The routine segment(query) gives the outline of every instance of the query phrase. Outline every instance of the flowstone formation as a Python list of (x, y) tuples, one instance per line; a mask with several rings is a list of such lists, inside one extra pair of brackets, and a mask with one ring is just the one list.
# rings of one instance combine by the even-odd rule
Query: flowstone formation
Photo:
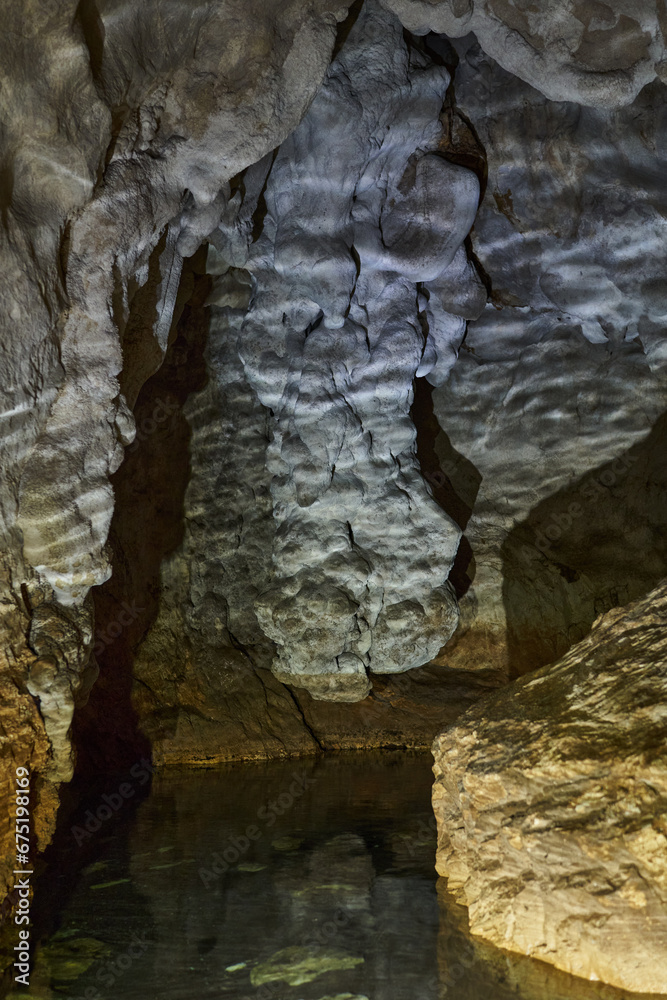
[(644, 599), (600, 617), (588, 637), (559, 661), (482, 700), (435, 741), (433, 804), (438, 824), (437, 869), (458, 901), (467, 906), (471, 931), (498, 946), (538, 958), (568, 972), (636, 992), (667, 993), (667, 669), (667, 581)]
[[(315, 697), (352, 701), (362, 699), (370, 689), (367, 672), (404, 671), (428, 662), (449, 638), (457, 624), (456, 602), (448, 579), (461, 531), (431, 498), (418, 466), (410, 409), (415, 375), (439, 384), (452, 366), (465, 331), (465, 317), (478, 311), (480, 283), (462, 246), (478, 208), (478, 176), (439, 154), (444, 131), (440, 116), (451, 79), (447, 70), (404, 41), (401, 24), (371, 1), (365, 5), (304, 120), (280, 148), (270, 168), (263, 195), (266, 209), (261, 236), (250, 248), (246, 262), (239, 253), (230, 263), (245, 266), (253, 281), (251, 305), (239, 331), (238, 348), (249, 383), (270, 415), (267, 459), (273, 504), (272, 586), (254, 602), (260, 627), (277, 644), (276, 677), (308, 689)], [(210, 239), (224, 252), (240, 244), (239, 226)], [(258, 188), (254, 167), (249, 187)]]
[[(466, 533), (449, 580), (457, 586), (461, 622), (431, 664), (399, 674), (370, 673), (372, 693), (358, 704), (315, 701), (304, 688), (307, 675), (282, 673), (282, 660), (320, 649), (298, 615), (278, 628), (271, 616), (288, 533), (296, 557), (330, 573), (326, 547), (314, 556), (302, 539), (306, 525), (331, 530), (316, 514), (332, 499), (339, 505), (336, 481), (314, 505), (299, 508), (299, 492), (317, 485), (317, 463), (295, 462), (292, 440), (257, 395), (268, 390), (256, 373), (280, 371), (270, 353), (246, 362), (247, 343), (282, 324), (282, 315), (254, 313), (255, 290), (263, 282), (292, 300), (318, 295), (330, 301), (342, 287), (340, 246), (330, 236), (304, 239), (299, 205), (293, 211), (302, 260), (289, 283), (275, 271), (278, 204), (290, 205), (299, 183), (308, 216), (318, 220), (343, 183), (339, 175), (353, 129), (335, 133), (326, 167), (303, 164), (303, 148), (325, 149), (324, 100), (335, 125), (342, 113), (329, 81), (298, 132), (279, 151), (234, 180), (234, 195), (209, 248), (207, 267), (212, 277), (204, 346), (207, 384), (187, 398), (172, 443), (160, 431), (142, 440), (118, 479), (118, 531), (127, 530), (111, 591), (147, 542), (134, 513), (140, 511), (153, 538), (160, 499), (175, 477), (144, 481), (141, 469), (189, 461), (189, 482), (183, 498), (183, 542), (161, 562), (158, 616), (147, 614), (136, 634), (145, 634), (132, 665), (132, 705), (159, 761), (211, 761), (315, 748), (428, 744), (435, 733), (489, 687), (557, 658), (588, 632), (597, 614), (646, 593), (665, 573), (663, 487), (667, 477), (662, 412), (666, 405), (660, 287), (667, 243), (662, 189), (664, 85), (656, 81), (630, 107), (611, 112), (554, 102), (498, 66), (469, 35), (451, 46), (442, 38), (410, 39), (418, 58), (445, 62), (453, 76), (441, 113), (440, 154), (474, 166), (481, 178), (488, 159), (488, 177), (471, 244), (491, 286), (491, 301), (463, 250), (457, 252), (446, 294), (450, 316), (469, 320), (457, 361), (417, 379), (413, 410), (420, 467), (440, 504)], [(293, 335), (282, 353), (295, 366), (290, 378), (320, 378), (330, 358), (304, 368), (307, 344), (337, 343), (320, 303), (305, 341)], [(169, 397), (169, 379), (181, 377), (165, 371), (139, 405), (139, 423)], [(360, 564), (345, 524), (330, 527), (345, 547), (337, 554), (342, 566)], [(115, 672), (127, 633), (104, 648), (103, 681)], [(146, 579), (138, 578), (115, 602), (145, 607)], [(95, 704), (89, 734), (112, 724), (98, 684)], [(337, 675), (351, 698), (367, 681), (359, 674)], [(311, 436), (323, 433), (322, 399), (315, 393)], [(275, 665), (288, 690), (269, 677), (275, 638), (282, 651)], [(318, 699), (327, 674), (306, 681)], [(342, 44), (341, 57), (355, 44), (360, 23)], [(300, 386), (296, 409), (304, 420), (306, 397)], [(182, 428), (190, 428), (189, 457), (182, 450)], [(100, 603), (100, 624), (117, 618)], [(311, 170), (321, 196), (313, 206)], [(317, 630), (325, 651), (331, 636)], [(340, 58), (327, 79), (337, 80)]]
[[(163, 595), (158, 619), (137, 652), (134, 705), (165, 753), (185, 752), (195, 759), (224, 752), (229, 734), (216, 735), (222, 711), (245, 673), (249, 692), (270, 665), (276, 678), (319, 699), (343, 702), (362, 701), (372, 688), (368, 675), (404, 672), (431, 661), (453, 632), (459, 617), (449, 576), (461, 530), (433, 499), (420, 471), (410, 410), (415, 376), (441, 383), (453, 365), (469, 317), (480, 313), (487, 293), (462, 244), (476, 212), (480, 188), (476, 174), (454, 162), (445, 109), (451, 77), (438, 55), (405, 40), (400, 23), (374, 2), (363, 7), (304, 120), (279, 150), (245, 172), (219, 226), (211, 233), (207, 267), (213, 278), (206, 359), (209, 384), (185, 404), (184, 414), (193, 430), (190, 462), (193, 474), (184, 499), (186, 532), (183, 547), (162, 566)], [(192, 723), (176, 722), (168, 740), (154, 726), (161, 701), (174, 714), (187, 705)], [(294, 747), (294, 709), (281, 717), (274, 710), (263, 735), (280, 730), (287, 746)], [(170, 677), (180, 686), (181, 699), (170, 694)], [(217, 708), (212, 689), (228, 692)]]

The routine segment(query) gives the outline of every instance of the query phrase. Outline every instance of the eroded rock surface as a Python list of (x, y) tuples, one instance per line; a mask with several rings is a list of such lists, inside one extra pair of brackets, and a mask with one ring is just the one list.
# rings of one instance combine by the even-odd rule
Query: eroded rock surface
[[(451, 77), (445, 68), (405, 41), (399, 21), (368, 0), (305, 118), (276, 154), (266, 181), (263, 232), (243, 262), (253, 278), (252, 303), (239, 331), (238, 348), (249, 383), (270, 415), (267, 459), (273, 503), (272, 586), (254, 601), (260, 628), (277, 644), (276, 677), (308, 688), (315, 697), (352, 701), (362, 699), (370, 689), (367, 672), (404, 671), (428, 662), (452, 634), (457, 622), (456, 602), (447, 578), (458, 547), (459, 530), (430, 497), (416, 460), (415, 429), (409, 415), (415, 374), (440, 383), (453, 364), (465, 330), (466, 307), (478, 312), (478, 277), (467, 265), (463, 244), (477, 209), (479, 190), (477, 175), (439, 155), (444, 129), (440, 117)], [(468, 302), (454, 314), (447, 296), (453, 280)], [(216, 239), (225, 254), (225, 230)]]
[(545, 0), (383, 0), (386, 6), (398, 15), (408, 29), (418, 34), (434, 31), (456, 38), (474, 32), (484, 50), (509, 72), (538, 88), (552, 100), (567, 100), (599, 107), (616, 107), (631, 103), (645, 85), (667, 73), (665, 54), (665, 35), (667, 16), (662, 0), (577, 0), (573, 3), (555, 4)]
[(324, 0), (310, 5), (224, 2), (127, 4), (111, 0), (97, 4), (73, 0), (56, 6), (4, 3), (1, 69), (2, 159), (0, 166), (0, 230), (3, 412), (1, 518), (2, 673), (8, 678), (3, 757), (7, 767), (30, 763), (56, 783), (72, 775), (71, 747), (66, 734), (75, 704), (84, 700), (94, 674), (86, 671), (94, 641), (90, 588), (106, 580), (110, 572), (106, 542), (114, 502), (108, 475), (118, 468), (135, 431), (131, 410), (141, 385), (159, 365), (165, 353), (183, 257), (191, 254), (221, 216), (229, 179), (282, 141), (302, 117), (325, 73), (345, 6)]
[(445, 886), (445, 879), (440, 879), (436, 885), (440, 911), (440, 928), (438, 942), (439, 975), (443, 994), (456, 996), (457, 1000), (479, 1000), (480, 996), (490, 995), (496, 1000), (542, 1000), (547, 997), (551, 1000), (630, 1000), (657, 1000), (660, 994), (628, 992), (598, 981), (592, 981), (572, 975), (542, 961), (536, 961), (528, 956), (496, 947), (484, 939), (470, 934), (466, 909), (456, 902)]
[(639, 992), (667, 992), (667, 701), (667, 582), (643, 600), (601, 616), (588, 637), (559, 661), (486, 698), (435, 741), (433, 805), (438, 823), (437, 870), (448, 879), (447, 888), (468, 908), (471, 931), (498, 946), (527, 954), (580, 976)]
[[(210, 268), (214, 273), (208, 395), (187, 405), (197, 431), (192, 443), (193, 480), (186, 501), (190, 573), (202, 578), (190, 588), (193, 626), (210, 635), (214, 603), (218, 630), (226, 628), (241, 644), (276, 644), (272, 670), (279, 680), (307, 689), (315, 699), (357, 702), (370, 692), (368, 673), (402, 672), (427, 663), (450, 637), (459, 619), (450, 575), (461, 531), (432, 498), (418, 464), (410, 410), (416, 374), (439, 384), (453, 365), (469, 316), (479, 314), (487, 294), (462, 245), (477, 209), (479, 186), (476, 174), (448, 159), (443, 109), (451, 77), (444, 64), (406, 41), (399, 21), (371, 1), (364, 6), (304, 120), (277, 152), (247, 171), (223, 221), (211, 235)], [(150, 639), (141, 657), (150, 660)]]
[[(147, 740), (156, 763), (210, 763), (241, 757), (262, 757), (319, 750), (379, 746), (430, 746), (434, 735), (470, 705), (494, 679), (483, 674), (427, 666), (399, 674), (374, 675), (371, 695), (359, 703), (321, 701), (298, 686), (285, 687), (269, 673), (276, 648), (260, 627), (253, 605), (259, 593), (271, 583), (275, 524), (266, 454), (270, 438), (270, 416), (249, 385), (236, 347), (248, 291), (239, 279), (246, 273), (237, 270), (217, 277), (198, 276), (193, 298), (185, 308), (163, 367), (145, 386), (135, 411), (139, 437), (113, 481), (118, 505), (111, 532), (115, 569), (112, 577), (96, 594), (99, 677), (87, 706), (77, 714), (76, 737), (96, 771), (118, 758), (129, 765), (145, 751), (140, 740)], [(124, 606), (137, 609), (137, 620), (121, 631), (117, 625)], [(235, 296), (236, 307), (225, 306)]]
[(453, 491), (469, 551), (469, 589), (460, 600), (461, 626), (439, 660), (453, 667), (496, 669), (500, 677), (521, 673), (556, 659), (587, 633), (598, 614), (643, 596), (666, 575), (664, 490), (667, 483), (664, 271), (667, 267), (667, 206), (664, 183), (667, 149), (666, 89), (659, 81), (647, 86), (631, 107), (613, 111), (553, 102), (500, 67), (470, 36), (454, 42), (460, 59), (455, 72), (457, 112), (473, 123), (488, 162), (488, 181), (472, 234), (472, 246), (491, 284), (491, 300), (479, 318), (470, 320), (463, 348), (445, 383), (432, 392), (433, 447), (427, 477)]

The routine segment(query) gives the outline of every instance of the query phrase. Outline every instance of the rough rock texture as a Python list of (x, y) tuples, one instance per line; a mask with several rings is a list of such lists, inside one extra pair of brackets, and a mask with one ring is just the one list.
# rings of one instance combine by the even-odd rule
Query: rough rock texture
[(437, 868), (458, 900), (468, 906), (471, 931), (501, 947), (531, 955), (577, 975), (635, 991), (667, 993), (667, 670), (667, 581), (643, 600), (600, 617), (589, 636), (560, 661), (482, 700), (434, 743), (434, 808), (438, 824)]
[[(430, 496), (417, 462), (414, 427), (409, 415), (415, 374), (440, 384), (453, 364), (465, 330), (465, 317), (478, 313), (486, 294), (462, 247), (477, 210), (479, 187), (477, 175), (440, 154), (446, 131), (440, 117), (451, 78), (445, 67), (405, 41), (399, 21), (368, 0), (302, 123), (279, 149), (272, 163), (261, 164), (247, 175), (239, 220), (210, 236), (228, 263), (245, 267), (252, 279), (250, 306), (238, 332), (238, 348), (247, 380), (269, 414), (267, 462), (273, 507), (270, 587), (254, 599), (255, 612), (263, 632), (277, 644), (276, 677), (306, 688), (316, 697), (356, 702), (371, 690), (367, 674), (404, 671), (429, 661), (453, 633), (458, 618), (449, 577), (461, 532)], [(244, 254), (240, 243), (249, 241), (250, 214), (262, 181), (265, 173), (262, 233)], [(450, 288), (457, 283), (459, 301), (452, 303)]]
[(444, 496), (466, 534), (470, 587), (460, 599), (461, 626), (438, 660), (454, 667), (495, 669), (500, 677), (524, 672), (557, 658), (586, 634), (598, 614), (644, 595), (667, 573), (664, 494), (667, 478), (664, 412), (667, 406), (664, 276), (667, 265), (667, 203), (664, 184), (667, 152), (666, 86), (658, 82), (647, 86), (631, 107), (612, 112), (553, 102), (505, 71), (481, 51), (472, 35), (456, 42), (455, 94), (458, 114), (472, 121), (488, 161), (488, 181), (472, 235), (472, 246), (491, 283), (491, 301), (479, 318), (470, 321), (461, 353), (445, 384), (433, 390), (425, 415), (433, 422), (427, 478), (450, 492)]
[(473, 31), (484, 50), (509, 72), (538, 88), (552, 100), (568, 100), (599, 107), (616, 107), (631, 103), (647, 83), (667, 75), (666, 45), (667, 13), (663, 0), (580, 0), (565, 4), (536, 0), (383, 0), (384, 4), (398, 15), (408, 29), (418, 34), (433, 31), (457, 38)]
[[(655, 420), (664, 407), (664, 98), (656, 81), (619, 113), (551, 104), (463, 38), (454, 94), (455, 52), (442, 37), (410, 38), (386, 9), (356, 4), (336, 37), (344, 3), (70, 1), (51, 7), (4, 2), (0, 46), (0, 225), (3, 433), (0, 444), (1, 800), (19, 763), (33, 767), (35, 831), (43, 843), (55, 809), (54, 784), (72, 775), (71, 720), (82, 745), (107, 737), (106, 752), (153, 742), (165, 762), (300, 752), (318, 747), (422, 742), (488, 684), (558, 656), (589, 627), (595, 612), (643, 594), (664, 574), (662, 422)], [(397, 1), (395, 11), (418, 33), (441, 24), (457, 36), (471, 28), (500, 62), (550, 95), (602, 106), (626, 104), (664, 65), (657, 7), (576, 3), (562, 10), (507, 3), (418, 4)], [(182, 263), (211, 235), (211, 343), (201, 320), (172, 323), (189, 298)], [(466, 322), (482, 310), (486, 292), (464, 244), (486, 176), (484, 154), (468, 119), (478, 123), (490, 179), (473, 240), (495, 290), (492, 304), (472, 326), (456, 367)], [(369, 671), (375, 688), (364, 703), (329, 710), (317, 699), (359, 700), (370, 690)], [(461, 598), (460, 626), (433, 664), (392, 676), (434, 658), (457, 624), (455, 594)], [(118, 468), (136, 433), (133, 412), (140, 417), (138, 449)], [(278, 680), (305, 684), (312, 694), (290, 693)], [(141, 390), (162, 365), (164, 378)]]
[[(398, 745), (429, 747), (434, 734), (469, 706), (493, 679), (436, 666), (373, 679), (373, 694), (359, 704), (334, 704), (312, 698), (303, 688), (285, 688), (269, 673), (275, 647), (260, 629), (253, 602), (272, 575), (272, 544), (275, 533), (269, 474), (264, 461), (269, 440), (269, 416), (248, 384), (235, 346), (243, 312), (217, 305), (231, 281), (198, 277), (163, 366), (144, 387), (136, 411), (139, 439), (113, 480), (118, 504), (111, 532), (115, 573), (96, 595), (99, 677), (87, 706), (77, 714), (76, 740), (95, 771), (121, 759), (130, 765), (147, 742), (157, 763), (209, 763), (241, 757), (261, 757), (332, 748)], [(124, 605), (137, 610), (137, 620), (121, 630), (116, 627)]]
[[(2, 161), (0, 165), (0, 232), (3, 399), (1, 530), (2, 675), (8, 678), (9, 698), (2, 721), (20, 717), (29, 734), (18, 743), (13, 728), (4, 732), (3, 760), (44, 769), (44, 731), (49, 741), (49, 779), (56, 782), (71, 775), (70, 743), (66, 736), (75, 701), (84, 701), (95, 671), (86, 668), (94, 642), (90, 589), (110, 575), (105, 544), (114, 502), (108, 475), (117, 469), (135, 432), (131, 411), (138, 390), (164, 357), (183, 256), (191, 254), (221, 216), (229, 178), (276, 146), (301, 119), (326, 70), (344, 6), (322, 0), (309, 4), (206, 2), (202, 4), (70, 2), (55, 5), (4, 3), (1, 64)], [(118, 378), (125, 364), (125, 385)]]
[(656, 1000), (661, 994), (628, 992), (609, 985), (571, 975), (544, 962), (532, 959), (528, 956), (498, 948), (483, 939), (470, 934), (466, 909), (457, 903), (447, 890), (444, 879), (439, 879), (437, 885), (440, 916), (438, 943), (438, 958), (441, 999), (454, 997), (458, 1000), (479, 1000), (480, 996), (491, 996), (495, 1000), (571, 1000)]
[(275, 645), (262, 633), (253, 610), (255, 596), (270, 578), (274, 527), (269, 477), (264, 459), (268, 442), (269, 416), (246, 381), (236, 348), (236, 328), (244, 316), (218, 304), (226, 284), (204, 274), (206, 249), (185, 264), (178, 321), (163, 364), (142, 389), (134, 409), (138, 435), (112, 482), (117, 503), (110, 533), (113, 575), (95, 591), (95, 655), (100, 672), (87, 703), (74, 715), (73, 736), (80, 771), (92, 774), (114, 767), (127, 768), (148, 753), (156, 764), (210, 764), (226, 760), (377, 746), (430, 747), (435, 734), (470, 706), (495, 680), (483, 673), (428, 666), (400, 674), (374, 676), (372, 695), (357, 704), (316, 701), (303, 689), (282, 686), (269, 672)]
[[(160, 609), (142, 624), (132, 697), (138, 721), (160, 760), (211, 761), (278, 748), (314, 745), (304, 721), (321, 747), (422, 744), (488, 686), (557, 658), (588, 631), (598, 613), (646, 593), (664, 574), (664, 429), (658, 417), (665, 404), (659, 290), (665, 259), (660, 84), (650, 86), (628, 111), (592, 111), (554, 103), (501, 69), (468, 37), (457, 43), (460, 60), (441, 115), (440, 151), (484, 176), (488, 156), (488, 181), (473, 233), (473, 246), (491, 284), (493, 300), (479, 319), (472, 319), (456, 365), (442, 369), (443, 385), (432, 387), (419, 377), (410, 414), (416, 426), (419, 465), (437, 501), (466, 533), (448, 578), (458, 593), (462, 617), (457, 630), (431, 665), (397, 678), (372, 676), (373, 692), (358, 708), (327, 709), (296, 685), (294, 710), (267, 717), (262, 685), (275, 650), (253, 610), (259, 597), (274, 585), (276, 534), (271, 478), (274, 420), (259, 401), (237, 350), (253, 316), (251, 266), (265, 282), (273, 244), (264, 253), (279, 190), (289, 189), (301, 158), (301, 132), (315, 148), (327, 86), (284, 151), (245, 172), (207, 258), (213, 282), (204, 357), (208, 382), (184, 403), (183, 417), (193, 432), (189, 444), (190, 482), (183, 498), (183, 543), (162, 565)], [(452, 314), (472, 316), (482, 307), (486, 292), (462, 252), (458, 280), (440, 284)], [(136, 513), (152, 524), (154, 485), (123, 493), (117, 520), (143, 536)], [(176, 439), (158, 446), (159, 433), (143, 437), (125, 473), (131, 480), (160, 447), (171, 462)], [(304, 509), (296, 502), (284, 527), (301, 556)], [(431, 37), (424, 41), (431, 64), (440, 55), (454, 71), (457, 52)], [(171, 371), (143, 404), (141, 420), (168, 394)], [(117, 670), (121, 638), (105, 649), (105, 676)], [(143, 607), (144, 580), (121, 597)], [(289, 350), (297, 377), (303, 341), (291, 340)], [(103, 727), (108, 717), (101, 692), (95, 715)], [(298, 287), (319, 295), (307, 269)], [(117, 570), (131, 561), (137, 545), (130, 542)], [(323, 319), (306, 337), (327, 336)], [(337, 281), (321, 278), (330, 302)], [(329, 192), (323, 192), (317, 206), (328, 205)], [(332, 360), (325, 353), (318, 377)], [(342, 51), (356, 44), (352, 33)]]

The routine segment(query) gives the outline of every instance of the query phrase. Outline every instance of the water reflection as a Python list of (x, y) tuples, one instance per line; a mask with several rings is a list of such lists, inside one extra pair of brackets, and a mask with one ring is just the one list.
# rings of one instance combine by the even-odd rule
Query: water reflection
[(434, 869), (435, 835), (430, 805), (431, 759), (428, 755), (358, 753), (294, 761), (232, 765), (212, 771), (155, 775), (150, 796), (92, 836), (85, 862), (74, 877), (71, 861), (82, 854), (78, 847), (62, 860), (59, 902), (49, 893), (54, 907), (50, 934), (36, 951), (30, 989), (9, 994), (26, 1000), (69, 997), (90, 1000), (137, 1000), (155, 996), (163, 1000), (404, 1000), (510, 1000), (622, 1000), (621, 992), (564, 976), (545, 965), (502, 953), (467, 937), (464, 913), (439, 889)]

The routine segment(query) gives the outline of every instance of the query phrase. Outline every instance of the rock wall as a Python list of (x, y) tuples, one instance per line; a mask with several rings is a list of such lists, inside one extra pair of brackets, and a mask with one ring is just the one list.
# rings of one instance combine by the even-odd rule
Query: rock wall
[[(465, 534), (452, 563), (437, 557), (457, 594), (462, 616), (456, 632), (423, 670), (394, 683), (371, 674), (374, 690), (359, 711), (329, 711), (307, 696), (315, 650), (332, 637), (324, 628), (302, 645), (303, 613), (276, 631), (272, 608), (284, 590), (283, 545), (301, 568), (286, 580), (293, 590), (305, 572), (314, 591), (328, 569), (325, 540), (347, 535), (337, 482), (331, 482), (329, 453), (304, 452), (291, 472), (296, 413), (307, 414), (297, 380), (313, 379), (332, 394), (327, 419), (333, 428), (350, 384), (339, 379), (325, 345), (307, 370), (300, 359), (308, 343), (337, 344), (317, 301), (310, 306), (317, 328), (276, 352), (292, 364), (290, 432), (276, 429), (277, 400), (266, 398), (275, 417), (257, 399), (279, 370), (269, 354), (249, 367), (238, 360), (251, 354), (252, 337), (276, 337), (272, 310), (258, 316), (253, 281), (272, 281), (282, 327), (285, 287), (291, 302), (317, 294), (327, 306), (343, 288), (340, 259), (327, 250), (316, 288), (309, 270), (275, 278), (274, 216), (281, 197), (295, 225), (290, 234), (304, 260), (318, 243), (308, 243), (292, 200), (296, 176), (306, 188), (305, 172), (315, 173), (317, 202), (306, 203), (309, 225), (321, 227), (319, 206), (330, 204), (316, 165), (323, 105), (334, 102), (342, 55), (301, 127), (271, 162), (252, 168), (237, 195), (238, 213), (216, 231), (208, 265), (213, 273), (206, 396), (187, 404), (185, 417), (196, 432), (191, 445), (192, 480), (185, 501), (186, 547), (164, 571), (164, 614), (138, 651), (135, 702), (161, 752), (202, 760), (230, 752), (217, 717), (221, 699), (194, 679), (225, 674), (207, 665), (244, 651), (261, 671), (270, 667), (274, 638), (279, 644), (278, 677), (292, 682), (294, 696), (317, 740), (327, 747), (427, 740), (422, 712), (427, 689), (434, 708), (427, 725), (446, 721), (481, 690), (555, 659), (586, 634), (599, 613), (645, 594), (666, 573), (662, 497), (666, 473), (662, 413), (665, 404), (660, 276), (667, 264), (662, 186), (662, 83), (651, 84), (630, 109), (611, 112), (555, 103), (500, 68), (468, 35), (452, 48), (429, 37), (419, 57), (446, 64), (454, 77), (439, 117), (441, 154), (475, 169), (485, 188), (470, 241), (492, 299), (477, 319), (486, 293), (479, 275), (460, 252), (457, 276), (438, 288), (451, 317), (469, 318), (458, 360), (416, 379), (410, 415), (417, 430), (417, 459), (435, 500)], [(191, 677), (205, 721), (169, 697), (182, 737), (160, 729), (163, 678), (171, 675)], [(179, 603), (191, 607), (187, 657), (173, 640), (183, 629)], [(330, 173), (341, 170), (335, 150), (348, 150), (337, 131), (330, 147), (323, 145)], [(305, 508), (299, 505), (299, 490), (317, 487), (318, 474), (328, 489)], [(354, 545), (343, 537), (344, 549), (332, 552), (349, 573)], [(324, 416), (319, 416), (307, 440), (312, 446), (326, 438)], [(307, 398), (314, 414), (324, 413), (320, 388)], [(306, 670), (295, 649), (311, 653)], [(308, 561), (313, 537), (321, 546)], [(342, 50), (353, 52), (354, 32)], [(284, 675), (286, 661), (297, 674)], [(261, 624), (253, 609), (259, 598)], [(338, 615), (326, 617), (336, 630)]]
[(573, 974), (635, 992), (664, 993), (667, 989), (667, 761), (665, 754), (667, 734), (667, 582), (640, 601), (600, 617), (588, 637), (557, 662), (481, 701), (435, 742), (433, 806), (438, 824), (437, 870), (447, 878), (447, 889), (468, 908), (471, 931), (500, 947), (536, 957)]
[(510, 73), (537, 88), (553, 101), (565, 100), (598, 107), (616, 107), (631, 103), (644, 86), (667, 72), (665, 56), (665, 32), (667, 28), (667, 13), (661, 0), (579, 0), (567, 5), (531, 0), (383, 0), (386, 6), (397, 14), (408, 29), (421, 35), (431, 31), (457, 38), (473, 32), (486, 52)]
[(2, 751), (11, 786), (14, 764), (28, 764), (55, 783), (72, 775), (71, 748), (67, 734), (75, 703), (84, 700), (96, 670), (88, 665), (95, 639), (90, 588), (103, 582), (110, 572), (106, 543), (114, 502), (108, 475), (118, 468), (135, 431), (131, 412), (139, 387), (160, 364), (166, 348), (183, 256), (191, 255), (220, 217), (230, 178), (278, 144), (301, 119), (324, 74), (345, 7), (320, 1), (308, 6), (209, 2), (197, 5), (154, 2), (138, 5), (84, 2), (49, 8), (31, 4), (3, 4), (1, 213), (0, 251), (5, 279), (0, 294), (3, 334), (2, 543), (2, 665), (7, 729)]
[(664, 539), (664, 493), (667, 476), (664, 415), (667, 401), (664, 352), (664, 274), (667, 267), (667, 206), (663, 181), (666, 151), (665, 86), (658, 81), (646, 87), (631, 107), (613, 111), (554, 102), (500, 68), (469, 36), (456, 42), (455, 94), (458, 114), (472, 122), (488, 161), (488, 180), (472, 234), (472, 247), (491, 285), (490, 300), (480, 318), (471, 320), (460, 355), (446, 382), (432, 392), (432, 462), (426, 475), (459, 497), (458, 519), (468, 545), (470, 587), (460, 599), (462, 627), (438, 661), (473, 669), (477, 665), (515, 676), (555, 659), (587, 633), (598, 614), (644, 595), (667, 573)]

